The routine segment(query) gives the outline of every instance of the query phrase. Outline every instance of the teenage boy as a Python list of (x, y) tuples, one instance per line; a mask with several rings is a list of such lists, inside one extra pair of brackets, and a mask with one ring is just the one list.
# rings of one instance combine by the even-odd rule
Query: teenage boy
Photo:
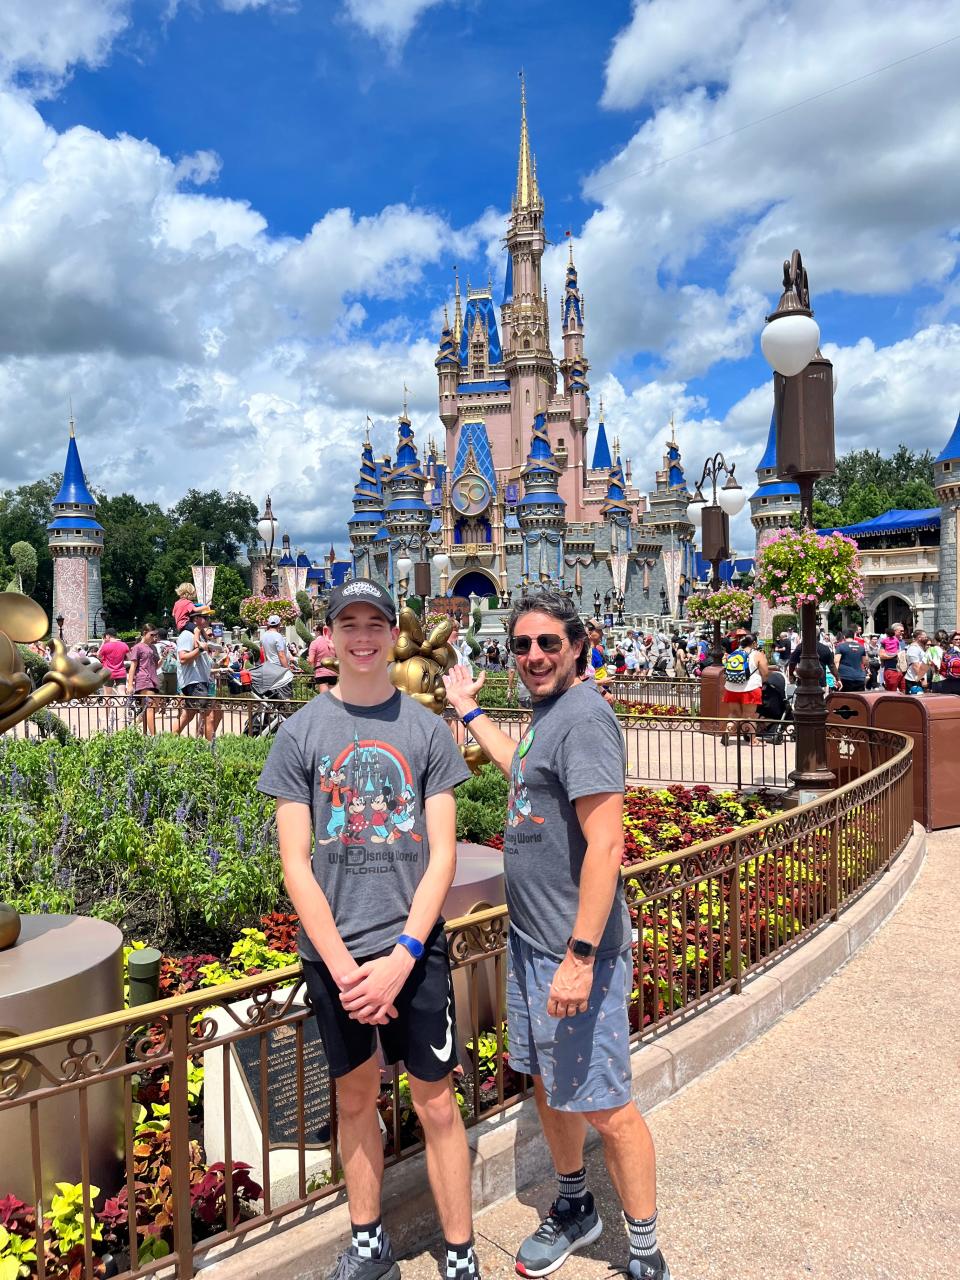
[(534, 704), (530, 727), (519, 746), (491, 723), (475, 700), (484, 680), (456, 667), (444, 677), (448, 701), (510, 783), (504, 847), (504, 875), (509, 916), (507, 1003), (510, 1060), (513, 1069), (533, 1076), (537, 1108), (558, 1176), (558, 1195), (543, 1223), (520, 1247), (515, 1266), (521, 1276), (540, 1277), (557, 1270), (571, 1253), (599, 1237), (602, 1225), (586, 1181), (582, 1151), (588, 1123), (600, 1133), (608, 1172), (621, 1203), (630, 1243), (627, 1271), (632, 1280), (669, 1280), (669, 1269), (656, 1244), (656, 1159), (650, 1132), (632, 1100), (627, 1003), (632, 984), (631, 927), (620, 876), (623, 842), (624, 742), (614, 713), (599, 695), (594, 681), (580, 682), (588, 661), (588, 636), (573, 604), (559, 592), (546, 590), (515, 603), (508, 625), (508, 645)]
[(457, 1062), (453, 991), (441, 907), (454, 878), (456, 860), (454, 787), (470, 776), (447, 724), (392, 686), (387, 670), (398, 633), (393, 600), (377, 583), (359, 578), (330, 592), (326, 626), (339, 662), (339, 683), (326, 696), (314, 699), (281, 726), (261, 774), (258, 789), (277, 798), (277, 830), (286, 888), (301, 921), (299, 953), (332, 1076), (336, 1077), (340, 1143), (352, 1228), (351, 1246), (339, 1259), (331, 1280), (398, 1280), (400, 1272), (380, 1218), (383, 1154), (376, 1106), (380, 1085), (377, 1039), (388, 1063), (405, 1062), (413, 1104), (424, 1130), (428, 1173), (446, 1243), (446, 1280), (471, 1280), (479, 1275), (473, 1251), (468, 1147), (450, 1076)]

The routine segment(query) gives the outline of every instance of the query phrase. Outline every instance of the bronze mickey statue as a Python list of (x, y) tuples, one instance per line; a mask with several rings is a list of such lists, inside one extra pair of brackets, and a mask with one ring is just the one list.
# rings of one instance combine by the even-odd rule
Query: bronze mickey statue
[[(13, 592), (0, 592), (0, 734), (51, 704), (89, 696), (107, 680), (108, 672), (88, 659), (69, 658), (62, 640), (53, 639), (53, 655), (47, 672), (38, 688), (34, 690), (17, 647), (18, 643), (32, 643), (43, 638), (48, 632), (48, 621), (42, 608), (29, 597)], [(0, 950), (13, 946), (20, 934), (20, 917), (8, 904), (0, 903)]]
[[(453, 619), (448, 617), (435, 624), (426, 636), (420, 618), (412, 609), (402, 607), (398, 616), (399, 635), (395, 643), (390, 678), (396, 688), (412, 697), (437, 715), (442, 714), (446, 703), (446, 691), (441, 677), (457, 663), (456, 653), (447, 642), (454, 626)], [(478, 773), (488, 759), (478, 743), (462, 745), (460, 749), (471, 772)], [(337, 659), (331, 657), (320, 664), (335, 672), (338, 668)]]

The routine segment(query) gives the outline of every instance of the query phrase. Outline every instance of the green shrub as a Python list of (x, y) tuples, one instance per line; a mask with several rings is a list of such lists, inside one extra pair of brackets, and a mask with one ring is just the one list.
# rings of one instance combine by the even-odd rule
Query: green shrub
[(795, 614), (778, 614), (773, 617), (771, 629), (771, 634), (774, 641), (779, 637), (781, 631), (785, 631), (790, 632), (795, 630), (799, 630), (799, 625), (798, 620)]

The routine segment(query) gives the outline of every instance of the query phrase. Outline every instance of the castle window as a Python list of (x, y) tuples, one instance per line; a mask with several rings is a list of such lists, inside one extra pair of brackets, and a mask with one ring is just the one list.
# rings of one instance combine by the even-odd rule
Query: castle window
[(565, 438), (558, 438), (558, 449), (565, 449)]
[(768, 505), (768, 498), (764, 497), (761, 500), (761, 505)]
[(945, 473), (952, 470), (952, 462), (943, 462), (943, 470)]
[(528, 405), (530, 404), (530, 392), (528, 388), (525, 393), (525, 404)]
[(530, 339), (525, 339), (523, 345), (525, 350), (529, 350), (531, 346)]

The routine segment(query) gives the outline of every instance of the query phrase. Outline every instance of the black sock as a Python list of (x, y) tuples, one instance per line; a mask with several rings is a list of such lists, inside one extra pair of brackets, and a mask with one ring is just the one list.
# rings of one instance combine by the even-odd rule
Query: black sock
[(472, 1240), (464, 1244), (453, 1244), (445, 1241), (446, 1253), (446, 1263), (445, 1274), (446, 1280), (472, 1280), (480, 1274), (473, 1248)]
[(580, 1169), (571, 1173), (558, 1173), (558, 1196), (568, 1201), (573, 1209), (579, 1209), (588, 1195), (586, 1187), (586, 1170), (582, 1166)]
[(657, 1220), (657, 1210), (653, 1215), (646, 1219), (633, 1219), (624, 1212), (623, 1215), (630, 1242), (630, 1256), (645, 1259), (657, 1254), (656, 1224)]
[(351, 1223), (352, 1238), (351, 1243), (352, 1252), (356, 1255), (363, 1258), (380, 1258), (383, 1242), (382, 1219), (378, 1219), (368, 1224), (357, 1224)]

